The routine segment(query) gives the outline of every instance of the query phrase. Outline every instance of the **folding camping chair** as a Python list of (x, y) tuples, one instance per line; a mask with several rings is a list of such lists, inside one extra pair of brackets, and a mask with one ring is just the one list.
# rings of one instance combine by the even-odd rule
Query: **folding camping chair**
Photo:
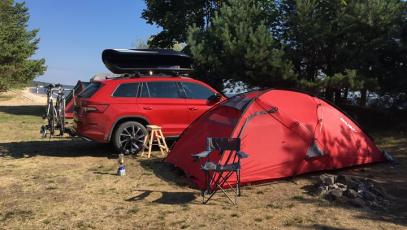
[[(202, 203), (206, 204), (213, 196), (219, 190), (223, 192), (231, 203), (235, 205), (237, 204), (237, 197), (240, 196), (240, 173), (241, 169), (240, 164), (240, 160), (249, 156), (240, 150), (240, 138), (207, 138), (206, 151), (192, 155), (197, 160), (205, 160), (201, 167), (205, 174), (206, 180), (206, 186), (202, 191)], [(216, 152), (220, 155), (218, 162), (212, 162), (210, 159), (210, 154)], [(235, 187), (230, 184), (228, 180), (234, 173), (236, 176), (236, 183)], [(233, 200), (228, 194), (227, 190), (228, 188), (232, 190), (235, 199)]]

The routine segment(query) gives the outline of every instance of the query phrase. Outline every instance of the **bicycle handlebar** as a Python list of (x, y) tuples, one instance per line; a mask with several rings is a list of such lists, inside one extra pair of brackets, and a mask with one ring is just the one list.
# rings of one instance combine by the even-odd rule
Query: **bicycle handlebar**
[[(46, 87), (47, 90), (46, 91), (48, 96), (61, 94), (65, 94), (62, 92), (67, 91), (69, 90), (64, 88), (63, 88), (61, 84), (57, 83), (59, 84), (50, 84), (47, 86)], [(58, 93), (55, 93), (56, 92)]]
[(58, 84), (53, 85), (55, 84), (50, 84), (47, 86), (45, 87), (48, 89), (57, 88), (62, 87), (62, 85), (58, 83)]

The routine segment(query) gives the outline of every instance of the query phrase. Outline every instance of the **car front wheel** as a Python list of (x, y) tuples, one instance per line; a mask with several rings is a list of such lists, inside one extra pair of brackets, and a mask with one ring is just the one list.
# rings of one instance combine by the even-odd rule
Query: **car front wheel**
[(143, 143), (144, 139), (147, 134), (146, 128), (141, 124), (137, 122), (133, 121), (129, 121), (121, 124), (116, 130), (114, 134), (113, 143), (114, 146), (117, 151), (127, 154), (136, 154), (141, 151), (143, 147)]

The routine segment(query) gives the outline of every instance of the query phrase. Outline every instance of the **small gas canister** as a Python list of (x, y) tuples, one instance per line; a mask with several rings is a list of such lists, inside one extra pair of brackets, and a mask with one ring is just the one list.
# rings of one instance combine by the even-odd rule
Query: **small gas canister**
[(124, 176), (125, 174), (125, 166), (124, 165), (120, 165), (118, 169), (117, 174), (119, 176)]
[(125, 174), (124, 156), (124, 154), (119, 154), (119, 160), (118, 158), (119, 167), (117, 171), (117, 175), (120, 176), (124, 176)]

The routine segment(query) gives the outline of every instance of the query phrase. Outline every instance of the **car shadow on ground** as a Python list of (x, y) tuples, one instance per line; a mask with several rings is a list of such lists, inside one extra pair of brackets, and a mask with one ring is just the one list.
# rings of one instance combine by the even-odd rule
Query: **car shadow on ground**
[(93, 142), (89, 142), (77, 139), (64, 138), (59, 140), (41, 141), (12, 142), (8, 143), (0, 143), (0, 157), (24, 158), (36, 156), (68, 157), (80, 157), (84, 156), (116, 158), (117, 156), (114, 152), (113, 148), (108, 144), (101, 144)]
[(40, 117), (45, 114), (46, 106), (44, 105), (28, 105), (26, 106), (0, 106), (0, 112), (1, 112), (12, 115), (25, 115), (38, 116)]

